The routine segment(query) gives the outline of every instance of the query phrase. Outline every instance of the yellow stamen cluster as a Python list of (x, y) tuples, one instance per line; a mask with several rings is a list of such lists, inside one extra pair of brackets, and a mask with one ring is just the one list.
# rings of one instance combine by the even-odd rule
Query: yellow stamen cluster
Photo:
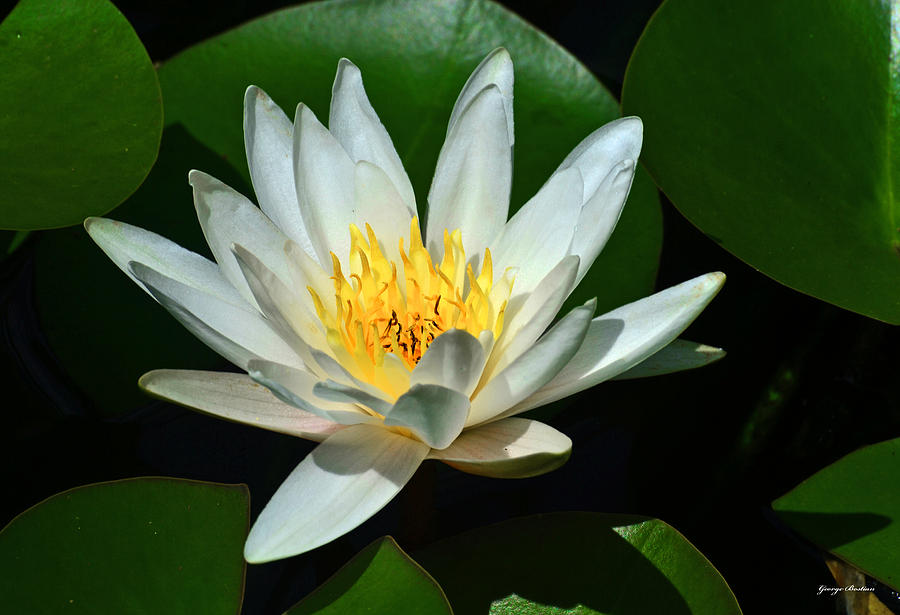
[(413, 369), (431, 344), (441, 333), (453, 328), (462, 329), (477, 337), (485, 330), (491, 331), (496, 339), (502, 330), (504, 313), (512, 284), (512, 276), (510, 271), (494, 284), (490, 251), (486, 249), (479, 275), (466, 262), (460, 231), (444, 232), (444, 254), (442, 262), (436, 267), (423, 244), (417, 219), (411, 221), (409, 250), (404, 250), (403, 238), (398, 242), (403, 274), (398, 271), (398, 264), (385, 257), (370, 226), (366, 223), (366, 236), (354, 225), (350, 225), (351, 243), (348, 272), (346, 276), (337, 257), (332, 252), (334, 291), (333, 309), (326, 308), (326, 300), (309, 287), (318, 316), (325, 327), (329, 344), (343, 363), (351, 359), (351, 371), (376, 384), (379, 379), (374, 372), (385, 364), (385, 354), (390, 353), (401, 359), (407, 370)]

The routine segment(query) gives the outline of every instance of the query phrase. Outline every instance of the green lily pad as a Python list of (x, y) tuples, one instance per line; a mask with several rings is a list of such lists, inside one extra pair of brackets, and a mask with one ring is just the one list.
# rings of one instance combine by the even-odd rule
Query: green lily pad
[(644, 118), (645, 140), (642, 160), (659, 187), (691, 222), (733, 254), (785, 285), (852, 311), (900, 325), (900, 210), (893, 186), (900, 177), (900, 163), (892, 150), (900, 135), (897, 120), (900, 108), (897, 38), (892, 38), (892, 11), (896, 12), (897, 2), (847, 2), (843, 0), (732, 0), (667, 0), (650, 21), (631, 58), (623, 89), (623, 110)]
[(77, 2), (57, 2), (53, 0), (22, 0), (0, 25), (0, 135), (0, 229), (41, 229), (78, 224), (87, 216), (104, 214), (125, 200), (142, 182), (156, 159), (162, 127), (162, 102), (156, 73), (142, 44), (124, 16), (108, 0), (81, 0)]
[[(137, 379), (145, 372), (159, 368), (216, 369), (226, 362), (186, 330), (166, 311), (115, 266), (80, 226), (44, 232), (36, 246), (35, 291), (38, 313), (50, 346), (70, 377), (102, 414), (113, 415), (127, 412), (148, 402), (137, 386)], [(243, 187), (240, 177), (225, 161), (199, 144), (179, 126), (165, 129), (158, 163), (138, 192), (116, 210), (114, 218), (152, 230), (192, 250), (210, 256), (192, 204), (191, 189), (187, 182), (188, 171), (197, 166), (207, 168), (239, 189)]]
[[(244, 155), (242, 124), (243, 93), (250, 83), (263, 88), (290, 116), (301, 100), (323, 120), (327, 118), (333, 81), (339, 58), (348, 57), (361, 68), (370, 100), (390, 134), (414, 186), (422, 210), (454, 101), (473, 68), (494, 48), (505, 45), (515, 61), (515, 115), (516, 138), (512, 211), (531, 197), (574, 146), (595, 129), (619, 116), (617, 101), (578, 60), (528, 23), (495, 3), (484, 0), (461, 2), (376, 2), (353, 0), (344, 2), (313, 3), (273, 13), (194, 46), (165, 63), (159, 70), (168, 124), (181, 123), (194, 138), (233, 163), (250, 183)], [(640, 170), (620, 224), (612, 238), (609, 249), (577, 291), (577, 300), (600, 295), (600, 309), (611, 308), (648, 294), (653, 288), (661, 242), (661, 218), (658, 194)]]
[(438, 543), (414, 555), (443, 587), (457, 615), (475, 615), (489, 612), (493, 615), (640, 615), (663, 613), (670, 615), (717, 615), (740, 614), (740, 609), (728, 586), (709, 561), (676, 530), (661, 521), (645, 517), (588, 513), (556, 513), (518, 519), (475, 530)]
[(896, 589), (900, 589), (900, 523), (900, 492), (897, 488), (900, 471), (900, 439), (894, 439), (857, 450), (816, 473), (773, 503), (773, 507), (782, 519), (805, 537), (871, 576)]
[(341, 615), (349, 613), (404, 614), (452, 615), (452, 611), (443, 592), (431, 576), (398, 547), (392, 537), (384, 537), (365, 548), (322, 585), (306, 598), (287, 611), (286, 615)]
[(249, 525), (249, 493), (244, 485), (223, 485), (165, 478), (138, 478), (80, 487), (53, 496), (19, 515), (0, 532), (0, 588), (4, 612), (37, 615), (116, 613), (144, 613), (234, 615), (241, 610), (245, 567), (242, 552)]

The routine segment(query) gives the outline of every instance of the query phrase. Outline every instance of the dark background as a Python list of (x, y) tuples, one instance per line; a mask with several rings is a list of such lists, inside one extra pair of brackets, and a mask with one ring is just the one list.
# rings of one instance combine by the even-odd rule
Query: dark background
[[(657, 287), (663, 288), (704, 272), (720, 270), (729, 274), (725, 288), (684, 337), (725, 348), (730, 354), (720, 363), (701, 370), (644, 381), (609, 382), (543, 411), (551, 423), (574, 440), (573, 457), (563, 468), (543, 477), (512, 482), (474, 477), (435, 463), (425, 464), (398, 498), (361, 528), (311, 553), (273, 564), (248, 567), (245, 614), (282, 613), (378, 536), (391, 533), (408, 552), (458, 532), (521, 515), (567, 509), (634, 513), (661, 518), (678, 529), (711, 560), (729, 583), (746, 613), (835, 613), (834, 600), (816, 594), (819, 584), (834, 585), (818, 551), (784, 527), (769, 509), (770, 502), (819, 469), (860, 446), (900, 435), (900, 401), (895, 372), (899, 329), (839, 309), (780, 286), (721, 249), (690, 225), (663, 196), (664, 243)], [(51, 494), (82, 484), (139, 475), (162, 475), (250, 485), (254, 518), (280, 482), (313, 445), (296, 439), (220, 421), (148, 398), (146, 407), (118, 420), (103, 419), (62, 370), (45, 341), (33, 299), (33, 252), (39, 233), (0, 265), (0, 376), (3, 386), (2, 465), (6, 487), (2, 523)], [(503, 3), (552, 36), (586, 64), (617, 97), (630, 52), (658, 3), (654, 0), (611, 1), (538, 0)], [(291, 2), (121, 2), (115, 2), (134, 26), (154, 61), (163, 61), (188, 46)]]

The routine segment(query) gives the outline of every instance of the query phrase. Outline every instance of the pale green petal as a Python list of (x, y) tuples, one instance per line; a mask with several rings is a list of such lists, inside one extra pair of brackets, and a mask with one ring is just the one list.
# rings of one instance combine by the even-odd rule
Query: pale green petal
[(455, 329), (451, 329), (438, 336), (430, 345), (410, 375), (410, 385), (431, 384), (444, 386), (468, 396), (472, 393), (480, 378), (485, 364), (485, 354), (481, 342), (466, 331)]
[(410, 388), (410, 390), (399, 398), (385, 418), (384, 425), (405, 427), (409, 429), (421, 440), (433, 448), (440, 449), (447, 447), (461, 432), (466, 421), (470, 405), (469, 398), (461, 393), (441, 386), (426, 384), (419, 384)]

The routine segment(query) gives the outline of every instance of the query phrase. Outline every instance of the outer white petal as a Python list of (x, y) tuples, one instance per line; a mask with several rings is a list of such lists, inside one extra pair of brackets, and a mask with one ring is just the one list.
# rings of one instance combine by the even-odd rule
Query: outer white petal
[(165, 276), (141, 263), (131, 262), (131, 271), (146, 287), (152, 295), (195, 335), (229, 360), (245, 369), (250, 359), (263, 358), (292, 365), (302, 365), (300, 357), (269, 325), (257, 311), (250, 311), (249, 307), (239, 307), (207, 294)]
[(330, 270), (331, 252), (335, 253), (342, 261), (348, 257), (350, 244), (349, 224), (356, 222), (354, 211), (354, 163), (342, 146), (305, 105), (300, 104), (295, 115), (293, 159), (295, 170), (296, 189), (302, 217), (320, 264)]
[(480, 91), (463, 110), (458, 120), (451, 128), (440, 153), (428, 198), (428, 209), (426, 230), (428, 251), (439, 261), (443, 251), (443, 231), (460, 229), (468, 258), (480, 258), (484, 250), (499, 233), (507, 219), (511, 184), (512, 164), (503, 95), (496, 85), (490, 85)]
[(625, 117), (606, 124), (584, 139), (564, 160), (553, 175), (570, 168), (578, 168), (584, 180), (583, 208), (577, 225), (571, 253), (579, 255), (582, 260), (578, 281), (582, 279), (611, 234), (618, 220), (629, 191), (642, 144), (643, 129), (641, 120), (636, 117)]
[(404, 427), (412, 431), (415, 436), (434, 449), (443, 449), (450, 445), (461, 432), (466, 421), (470, 405), (469, 398), (461, 393), (441, 386), (429, 384), (418, 384), (411, 387), (409, 391), (400, 397), (386, 416), (384, 421), (385, 425)]
[(718, 272), (703, 275), (612, 311), (593, 320), (580, 350), (565, 367), (548, 383), (535, 393), (512, 408), (509, 413), (514, 414), (563, 398), (625, 372), (666, 346), (694, 320), (718, 292), (725, 280), (724, 274)]
[(564, 464), (570, 457), (572, 442), (566, 435), (545, 424), (531, 420), (513, 417), (482, 425), (465, 431), (447, 448), (439, 451), (433, 450), (429, 455), (429, 459), (436, 459), (464, 472), (485, 476), (501, 478), (523, 478), (540, 475), (555, 469)]
[(438, 336), (430, 345), (410, 375), (410, 385), (431, 384), (444, 386), (468, 396), (473, 392), (481, 376), (486, 357), (481, 342), (466, 331), (455, 329), (451, 329)]
[(194, 200), (199, 220), (208, 243), (224, 275), (249, 303), (255, 306), (256, 302), (231, 249), (233, 243), (240, 243), (284, 280), (290, 280), (283, 248), (287, 238), (258, 208), (242, 195), (218, 180), (202, 172), (194, 170), (189, 173), (189, 180), (194, 190)]
[(222, 274), (218, 266), (203, 256), (187, 250), (162, 236), (129, 224), (109, 219), (93, 217), (85, 220), (84, 225), (90, 236), (118, 267), (147, 292), (146, 287), (133, 274), (128, 264), (133, 261), (141, 263), (176, 281), (235, 305), (246, 305), (246, 302)]
[(722, 349), (681, 339), (676, 339), (668, 345), (638, 364), (613, 378), (617, 380), (621, 380), (657, 376), (706, 366), (725, 357), (726, 352)]
[(139, 381), (139, 386), (152, 395), (218, 417), (320, 442), (344, 426), (281, 402), (265, 387), (255, 382), (248, 375), (223, 372), (176, 370), (154, 370), (143, 375)]
[(320, 445), (298, 465), (272, 497), (252, 527), (243, 553), (248, 562), (259, 563), (287, 557), (314, 549), (350, 531), (371, 517), (393, 498), (411, 477), (429, 451), (428, 447), (420, 442), (372, 425), (356, 425), (337, 432)]
[(514, 72), (512, 60), (506, 48), (501, 47), (494, 50), (478, 65), (465, 84), (454, 106), (448, 125), (448, 134), (459, 119), (463, 111), (476, 95), (489, 85), (495, 84), (502, 94), (507, 122), (508, 138), (511, 147), (514, 143), (513, 100)]
[(594, 194), (584, 205), (577, 222), (570, 251), (581, 257), (581, 263), (576, 281), (576, 285), (581, 281), (606, 244), (619, 220), (621, 213), (630, 190), (635, 171), (635, 161), (626, 159), (614, 167), (600, 185)]
[(329, 119), (329, 129), (354, 162), (365, 160), (383, 169), (399, 196), (410, 217), (414, 216), (416, 210), (414, 193), (410, 182), (388, 133), (380, 121), (366, 94), (359, 69), (346, 58), (342, 58), (339, 62), (333, 87)]
[(246, 90), (244, 102), (244, 137), (246, 153), (253, 186), (261, 209), (284, 233), (311, 255), (314, 251), (302, 218), (296, 193), (292, 155), (293, 129), (292, 123), (284, 113), (265, 92), (255, 86), (251, 86)]
[(521, 305), (508, 308), (507, 313), (512, 312), (489, 358), (481, 380), (486, 381), (503, 369), (524, 352), (536, 341), (554, 319), (574, 286), (574, 280), (579, 264), (578, 256), (570, 255), (561, 260), (545, 277), (537, 286), (533, 293), (525, 297)]
[(596, 303), (594, 299), (571, 311), (542, 336), (538, 341), (504, 370), (492, 378), (473, 399), (467, 426), (477, 425), (483, 422), (505, 418), (508, 414), (506, 410), (526, 398), (552, 379), (573, 357), (585, 338)]
[(506, 224), (500, 234), (490, 245), (495, 271), (503, 272), (507, 267), (516, 267), (517, 271), (511, 297), (529, 295), (548, 272), (570, 253), (570, 247), (582, 204), (582, 178), (577, 168), (571, 168), (553, 176)]
[(642, 143), (643, 127), (639, 117), (625, 117), (608, 123), (593, 132), (574, 148), (553, 174), (572, 167), (578, 168), (584, 180), (584, 202), (588, 201), (613, 169), (623, 161), (629, 160), (633, 161), (638, 159)]
[(249, 363), (248, 371), (251, 378), (268, 388), (278, 398), (290, 405), (341, 425), (352, 425), (362, 423), (380, 423), (380, 419), (363, 412), (352, 404), (331, 401), (317, 397), (313, 391), (318, 379), (315, 375), (305, 370), (290, 367), (270, 361), (254, 360)]

